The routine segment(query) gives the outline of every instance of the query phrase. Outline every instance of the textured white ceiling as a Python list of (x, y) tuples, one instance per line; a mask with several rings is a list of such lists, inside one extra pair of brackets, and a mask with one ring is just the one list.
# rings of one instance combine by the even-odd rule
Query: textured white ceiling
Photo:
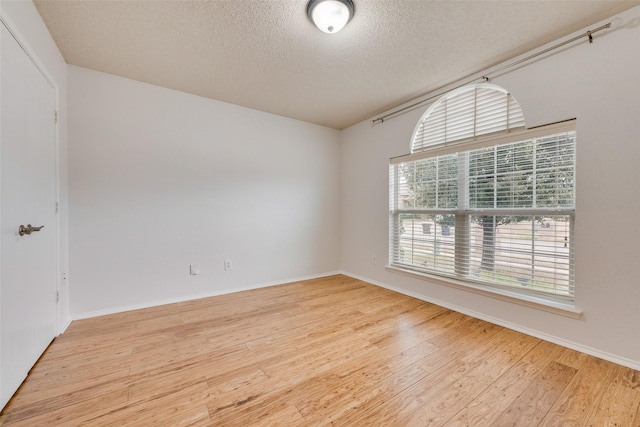
[(315, 28), (306, 17), (307, 0), (127, 1), (86, 0), (82, 1), (35, 0), (36, 6), (68, 63), (309, 122), (342, 129), (430, 91), (575, 31), (636, 5), (640, 1), (490, 1), (354, 0), (356, 12), (353, 19), (340, 33), (328, 35)]

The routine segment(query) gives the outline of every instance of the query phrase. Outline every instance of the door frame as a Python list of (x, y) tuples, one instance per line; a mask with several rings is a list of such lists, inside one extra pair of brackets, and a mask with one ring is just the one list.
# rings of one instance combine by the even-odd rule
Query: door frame
[[(22, 34), (14, 22), (4, 11), (0, 5), (0, 25), (4, 25), (8, 31), (13, 37), (38, 70), (54, 90), (54, 96), (55, 110), (52, 114), (56, 114), (55, 127), (55, 185), (56, 213), (55, 257), (56, 271), (55, 289), (57, 293), (56, 312), (56, 329), (55, 336), (60, 335), (68, 325), (62, 324), (63, 320), (62, 305), (60, 299), (62, 294), (61, 289), (62, 275), (61, 256), (60, 209), (60, 91), (59, 86), (56, 81), (35, 52), (27, 40)], [(3, 250), (0, 244), (0, 253)], [(2, 203), (1, 195), (0, 193), (0, 203)], [(67, 293), (63, 294), (68, 297)], [(2, 89), (0, 86), (0, 94)]]

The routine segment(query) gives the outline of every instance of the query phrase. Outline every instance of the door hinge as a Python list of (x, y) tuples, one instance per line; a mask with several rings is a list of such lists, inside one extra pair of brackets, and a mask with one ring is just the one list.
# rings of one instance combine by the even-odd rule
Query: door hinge
[(59, 301), (59, 291), (56, 291), (56, 303), (60, 302)]
[(56, 123), (57, 125), (58, 121), (58, 111), (56, 110), (54, 110), (54, 123)]
[(55, 213), (58, 214), (59, 212), (59, 202), (55, 202)]

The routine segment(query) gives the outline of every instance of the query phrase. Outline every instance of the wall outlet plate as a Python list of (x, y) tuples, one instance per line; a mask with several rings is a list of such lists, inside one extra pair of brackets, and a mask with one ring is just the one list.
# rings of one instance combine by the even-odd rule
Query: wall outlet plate
[(199, 275), (200, 273), (200, 269), (199, 264), (191, 264), (190, 267), (190, 275)]

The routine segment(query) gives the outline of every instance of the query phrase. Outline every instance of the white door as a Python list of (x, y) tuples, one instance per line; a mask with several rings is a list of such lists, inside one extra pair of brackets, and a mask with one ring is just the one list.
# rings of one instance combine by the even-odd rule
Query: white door
[[(55, 336), (57, 320), (56, 278), (57, 274), (56, 157), (55, 89), (37, 68), (4, 25), (0, 24), (1, 59), (0, 66), (0, 274), (0, 409), (4, 406), (25, 378), (33, 365)], [(20, 236), (19, 229), (20, 225), (45, 228)]]

